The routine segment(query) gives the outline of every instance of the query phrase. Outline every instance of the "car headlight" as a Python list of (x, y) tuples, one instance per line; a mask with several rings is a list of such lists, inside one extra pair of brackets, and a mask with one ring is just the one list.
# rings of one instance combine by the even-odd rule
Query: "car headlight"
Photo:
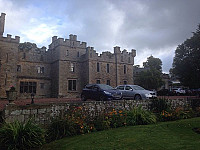
[(145, 94), (146, 97), (151, 97), (153, 95), (149, 94)]
[(111, 95), (111, 93), (106, 91), (104, 91), (105, 94), (110, 95)]

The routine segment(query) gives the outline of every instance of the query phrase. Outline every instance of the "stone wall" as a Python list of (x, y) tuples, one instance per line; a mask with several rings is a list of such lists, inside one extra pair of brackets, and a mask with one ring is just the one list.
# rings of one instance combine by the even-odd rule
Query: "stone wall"
[[(143, 109), (150, 109), (151, 101), (149, 100), (123, 100), (119, 101), (95, 101), (77, 102), (59, 103), (53, 104), (55, 103), (49, 104), (43, 104), (38, 105), (38, 104), (22, 106), (11, 105), (7, 105), (3, 112), (3, 118), (4, 118), (6, 122), (12, 122), (16, 120), (21, 121), (19, 122), (24, 122), (31, 118), (37, 123), (40, 124), (48, 124), (52, 118), (65, 115), (70, 109), (74, 109), (76, 107), (82, 107), (83, 113), (85, 113), (88, 115), (92, 116), (96, 116), (102, 113), (107, 113), (113, 110), (113, 109), (118, 110), (129, 110), (136, 106), (137, 106), (141, 105)], [(186, 107), (190, 106), (190, 101), (185, 99), (177, 99), (175, 100), (169, 100), (167, 101), (171, 104), (173, 108), (180, 107)]]

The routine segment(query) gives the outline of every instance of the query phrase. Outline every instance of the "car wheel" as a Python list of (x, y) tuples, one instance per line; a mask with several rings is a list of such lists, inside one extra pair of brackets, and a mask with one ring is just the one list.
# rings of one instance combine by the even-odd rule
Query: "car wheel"
[(87, 99), (85, 95), (81, 95), (81, 99), (82, 101), (86, 101)]
[(100, 101), (104, 101), (105, 100), (105, 96), (101, 95), (99, 98)]
[(140, 95), (135, 95), (135, 98), (133, 99), (138, 100), (142, 100), (142, 99)]

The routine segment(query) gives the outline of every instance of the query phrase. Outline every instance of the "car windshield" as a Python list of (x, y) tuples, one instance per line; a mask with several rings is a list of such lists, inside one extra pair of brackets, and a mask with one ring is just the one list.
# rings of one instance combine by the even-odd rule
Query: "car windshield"
[(135, 90), (145, 90), (145, 89), (139, 86), (135, 85), (131, 87)]
[(114, 89), (114, 88), (108, 85), (104, 84), (98, 84), (99, 87), (104, 90), (109, 90)]

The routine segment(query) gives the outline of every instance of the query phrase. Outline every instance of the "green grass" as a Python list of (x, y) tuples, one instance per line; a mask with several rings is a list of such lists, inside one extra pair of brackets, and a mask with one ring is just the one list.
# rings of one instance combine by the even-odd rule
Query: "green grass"
[(152, 150), (166, 150), (164, 149), (175, 150), (195, 150), (200, 149), (200, 134), (195, 133), (192, 128), (196, 127), (200, 127), (200, 118), (191, 118), (193, 119), (188, 119), (170, 122), (164, 122), (152, 125), (148, 125), (132, 126), (114, 129), (82, 135), (71, 137), (66, 138), (44, 145), (42, 149), (49, 150), (96, 150), (132, 150), (136, 149), (141, 150), (139, 149)]

